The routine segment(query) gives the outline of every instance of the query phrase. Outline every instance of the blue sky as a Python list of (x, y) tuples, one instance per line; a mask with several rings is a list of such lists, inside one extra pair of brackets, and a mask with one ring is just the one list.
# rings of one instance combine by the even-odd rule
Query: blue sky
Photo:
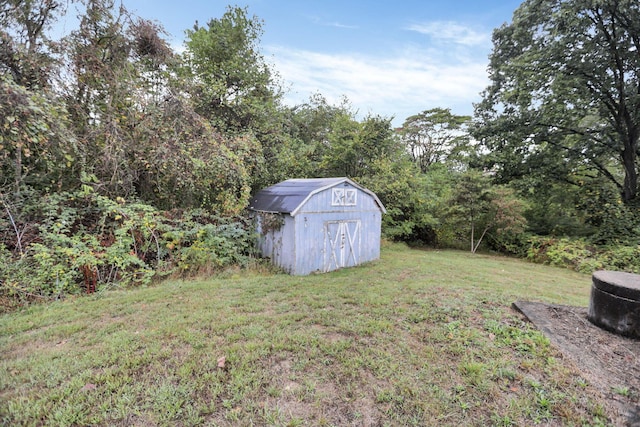
[(229, 4), (248, 8), (249, 14), (262, 19), (264, 33), (260, 42), (265, 59), (280, 76), (286, 90), (285, 102), (292, 105), (304, 102), (315, 92), (321, 93), (330, 103), (338, 103), (344, 95), (361, 117), (369, 113), (394, 118), (394, 124), (399, 125), (409, 116), (434, 107), (450, 108), (454, 114), (472, 115), (472, 104), (480, 99), (479, 93), (488, 85), (487, 71), (488, 57), (492, 47), (491, 36), (493, 29), (509, 21), (522, 0), (377, 0), (253, 0), (231, 3), (212, 0), (123, 0), (124, 6), (139, 16), (160, 22), (170, 35), (171, 42), (177, 49), (181, 46), (185, 29), (191, 28), (196, 20), (202, 25), (212, 18), (221, 18)]

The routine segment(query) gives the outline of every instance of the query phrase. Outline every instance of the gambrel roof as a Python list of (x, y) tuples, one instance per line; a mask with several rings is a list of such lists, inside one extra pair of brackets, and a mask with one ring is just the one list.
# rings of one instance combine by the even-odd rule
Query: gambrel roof
[(310, 197), (317, 193), (341, 184), (347, 183), (361, 190), (371, 196), (379, 207), (382, 213), (386, 213), (384, 206), (374, 193), (360, 186), (348, 178), (344, 177), (339, 177), (335, 178), (290, 179), (259, 191), (251, 200), (249, 205), (249, 209), (256, 211), (278, 213), (287, 213), (295, 216), (297, 212), (306, 202)]

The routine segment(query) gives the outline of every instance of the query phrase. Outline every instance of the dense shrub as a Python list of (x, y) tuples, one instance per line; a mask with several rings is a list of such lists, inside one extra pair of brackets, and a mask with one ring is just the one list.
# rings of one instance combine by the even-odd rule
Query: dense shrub
[(531, 239), (531, 234), (523, 232), (520, 233), (507, 231), (496, 233), (492, 233), (488, 235), (486, 240), (487, 248), (493, 251), (503, 254), (520, 258), (526, 258), (529, 250)]
[(635, 246), (621, 246), (611, 247), (601, 253), (600, 258), (605, 268), (613, 270), (627, 271), (633, 273), (640, 273), (640, 245)]
[(31, 202), (6, 207), (2, 223), (6, 226), (0, 242), (0, 294), (4, 297), (21, 300), (58, 297), (85, 291), (91, 292), (113, 286), (127, 286), (147, 284), (158, 277), (194, 275), (233, 265), (246, 265), (253, 253), (253, 238), (246, 220), (239, 218), (222, 218), (202, 209), (162, 212), (148, 205), (119, 199), (113, 200), (97, 194), (86, 185), (82, 190), (70, 193), (56, 193)]
[(535, 262), (570, 268), (580, 272), (587, 273), (602, 269), (640, 273), (640, 246), (625, 246), (621, 245), (611, 246), (595, 246), (582, 239), (571, 240), (566, 238), (535, 237), (530, 240), (531, 244), (526, 258)]

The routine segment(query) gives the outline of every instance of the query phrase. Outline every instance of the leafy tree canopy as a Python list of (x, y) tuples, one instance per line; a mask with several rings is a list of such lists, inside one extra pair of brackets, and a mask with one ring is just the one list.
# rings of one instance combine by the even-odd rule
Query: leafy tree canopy
[(457, 177), (457, 182), (452, 193), (449, 202), (450, 207), (446, 216), (445, 225), (442, 230), (450, 234), (449, 239), (469, 240), (471, 252), (475, 253), (487, 234), (491, 233), (498, 234), (510, 232), (515, 233), (520, 233), (524, 230), (526, 223), (524, 215), (525, 204), (514, 193), (509, 187), (492, 185), (490, 178), (475, 170), (470, 170)]
[(638, 198), (638, 185), (640, 122), (640, 3), (634, 0), (526, 0), (514, 13), (513, 22), (496, 30), (493, 37), (494, 48), (490, 58), (490, 86), (483, 92), (483, 101), (476, 106), (476, 135), (491, 152), (490, 161), (497, 166), (498, 176), (506, 181), (533, 174), (539, 177), (539, 184), (543, 185), (550, 180), (578, 185), (603, 177), (617, 187), (623, 201), (629, 204)]
[(433, 108), (407, 118), (402, 127), (400, 134), (414, 160), (424, 173), (433, 163), (445, 161), (466, 147), (469, 141), (466, 128), (472, 117), (452, 114), (450, 109), (438, 108)]
[(258, 18), (249, 16), (246, 8), (230, 7), (220, 19), (211, 19), (206, 26), (201, 26), (196, 22), (193, 29), (185, 31), (187, 37), (183, 73), (191, 84), (190, 90), (197, 100), (197, 112), (210, 120), (223, 131), (246, 131), (248, 128), (258, 131), (265, 117), (263, 113), (278, 102), (280, 93), (272, 73), (259, 51), (258, 45), (262, 30), (262, 23)]
[(53, 59), (49, 52), (57, 44), (48, 38), (46, 32), (52, 25), (58, 16), (65, 12), (65, 5), (72, 2), (66, 2), (50, 0), (2, 0), (0, 4), (0, 73), (7, 73), (11, 75), (15, 82), (26, 87), (44, 87), (48, 85), (48, 74), (53, 64)]

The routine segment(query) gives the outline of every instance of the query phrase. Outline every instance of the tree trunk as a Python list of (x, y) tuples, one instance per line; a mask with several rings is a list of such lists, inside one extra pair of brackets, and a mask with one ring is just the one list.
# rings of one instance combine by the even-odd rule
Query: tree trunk
[(471, 252), (474, 253), (474, 233), (475, 229), (473, 221), (472, 220), (471, 227)]
[(627, 204), (631, 202), (636, 198), (638, 190), (638, 181), (637, 158), (638, 141), (639, 139), (638, 135), (630, 134), (627, 141), (625, 141), (624, 148), (622, 152), (622, 159), (625, 175), (623, 189), (623, 201)]

